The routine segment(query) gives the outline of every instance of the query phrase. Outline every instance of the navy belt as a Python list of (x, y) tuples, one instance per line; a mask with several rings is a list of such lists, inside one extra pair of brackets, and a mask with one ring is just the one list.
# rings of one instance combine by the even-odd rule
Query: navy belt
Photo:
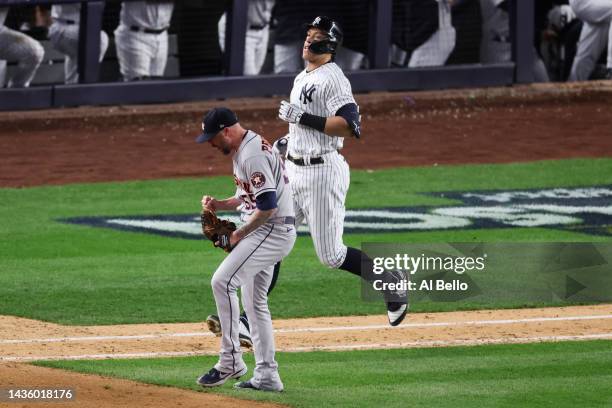
[(144, 28), (136, 26), (130, 26), (130, 30), (136, 32), (143, 32), (149, 34), (160, 34), (166, 31), (169, 28), (156, 29)]
[[(286, 158), (295, 164), (300, 166), (304, 166), (308, 165), (303, 158), (297, 158), (293, 157), (288, 153)], [(323, 157), (312, 157), (314, 158), (310, 158), (309, 164), (312, 165), (321, 164), (325, 163)]]
[(278, 217), (272, 218), (267, 221), (267, 223), (273, 224), (288, 225), (295, 225), (295, 217), (291, 216), (286, 216), (288, 217)]

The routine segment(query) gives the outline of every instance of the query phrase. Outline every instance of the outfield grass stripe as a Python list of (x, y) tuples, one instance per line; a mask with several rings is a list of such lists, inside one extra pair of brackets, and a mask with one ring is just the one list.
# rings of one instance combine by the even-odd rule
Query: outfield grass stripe
[[(545, 317), (514, 319), (484, 320), (476, 320), (459, 322), (406, 323), (396, 327), (392, 327), (386, 324), (380, 325), (319, 327), (284, 329), (276, 329), (274, 333), (326, 332), (355, 331), (390, 329), (388, 330), (398, 330), (412, 328), (437, 327), (462, 326), (483, 325), (498, 325), (528, 323), (563, 321), (598, 320), (603, 319), (612, 319), (612, 314), (604, 315), (571, 316), (561, 317)], [(186, 332), (184, 333), (150, 334), (136, 335), (94, 336), (80, 336), (48, 338), (20, 339), (0, 340), (0, 344), (20, 344), (43, 343), (66, 342), (96, 341), (109, 340), (138, 340), (187, 337), (213, 337), (214, 335), (208, 332)]]
[[(428, 340), (392, 343), (379, 343), (323, 346), (278, 348), (276, 352), (298, 352), (366, 350), (412, 348), (445, 347), (454, 346), (473, 346), (489, 344), (510, 344), (540, 342), (578, 341), (595, 340), (612, 340), (612, 333), (595, 333), (597, 334), (561, 336), (538, 336), (461, 340)], [(9, 362), (76, 360), (121, 359), (172, 357), (207, 356), (218, 355), (218, 351), (186, 351), (182, 352), (157, 352), (90, 354), (57, 356), (38, 356), (0, 357), (0, 361)]]

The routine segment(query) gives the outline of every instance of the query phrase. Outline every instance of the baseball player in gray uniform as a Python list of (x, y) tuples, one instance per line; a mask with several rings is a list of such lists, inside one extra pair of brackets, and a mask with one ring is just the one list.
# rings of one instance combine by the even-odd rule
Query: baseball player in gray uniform
[(174, 1), (162, 1), (151, 0), (147, 1), (129, 1), (123, 2), (120, 14), (120, 24), (114, 32), (118, 58), (120, 65), (120, 71), (125, 81), (129, 81), (163, 76), (166, 67), (168, 55), (168, 30), (174, 6)]
[(584, 22), (582, 27), (575, 57), (570, 74), (569, 80), (588, 80), (593, 71), (600, 56), (607, 43), (607, 78), (612, 80), (612, 0), (570, 0), (570, 6), (578, 18)]
[[(24, 34), (9, 28), (4, 25), (9, 9), (9, 7), (0, 7), (0, 60), (17, 61), (18, 63), (16, 70), (8, 81), (7, 87), (12, 88), (17, 88), (28, 87), (43, 59), (44, 55), (44, 50), (41, 44), (32, 38)], [(5, 65), (1, 70), (6, 70)], [(4, 84), (0, 83), (0, 87)]]
[[(65, 83), (70, 84), (78, 83), (78, 58), (79, 38), (80, 4), (63, 4), (61, 5), (52, 5), (51, 14), (53, 22), (49, 29), (49, 38), (54, 48), (60, 52), (66, 55), (64, 66), (65, 76)], [(100, 61), (102, 60), (108, 47), (108, 35), (103, 31), (100, 32)]]
[[(309, 26), (302, 52), (303, 57), (307, 64), (306, 69), (295, 78), (289, 102), (282, 100), (278, 116), (289, 124), (289, 130), (286, 157), (287, 170), (291, 184), (297, 225), (306, 220), (320, 262), (331, 268), (340, 268), (371, 282), (372, 275), (361, 276), (363, 255), (364, 271), (372, 270), (371, 260), (358, 249), (345, 246), (342, 240), (345, 211), (345, 201), (349, 186), (350, 178), (348, 163), (340, 153), (345, 137), (360, 137), (360, 118), (359, 109), (353, 97), (350, 83), (333, 59), (344, 35), (337, 23), (326, 16), (318, 16)], [(407, 312), (407, 291), (385, 292), (389, 322), (393, 326), (400, 324)], [(391, 282), (407, 279), (400, 271), (387, 271), (381, 279)]]
[[(248, 0), (247, 27), (245, 42), (244, 67), (244, 75), (258, 75), (260, 72), (265, 60), (267, 52), (269, 37), (269, 26), (272, 10), (275, 0)], [(218, 27), (219, 42), (222, 52), (225, 47), (226, 14), (225, 12), (219, 20)]]
[(198, 378), (197, 383), (205, 387), (219, 386), (231, 378), (238, 378), (247, 372), (239, 342), (239, 310), (237, 288), (241, 288), (243, 306), (248, 315), (256, 363), (253, 377), (247, 381), (237, 383), (234, 387), (273, 391), (283, 391), (283, 385), (278, 373), (271, 317), (267, 303), (267, 294), (272, 278), (274, 265), (288, 255), (294, 244), (296, 237), (294, 212), (290, 189), (282, 160), (273, 150), (271, 145), (259, 135), (241, 127), (235, 114), (227, 108), (216, 108), (209, 112), (203, 120), (203, 132), (197, 139), (198, 143), (208, 142), (226, 155), (232, 155), (234, 176), (237, 187), (235, 196), (220, 201), (210, 196), (203, 196), (202, 205), (214, 211), (239, 209), (244, 224), (231, 234), (229, 241), (233, 249), (215, 271), (211, 283), (223, 334), (219, 361), (210, 371)]

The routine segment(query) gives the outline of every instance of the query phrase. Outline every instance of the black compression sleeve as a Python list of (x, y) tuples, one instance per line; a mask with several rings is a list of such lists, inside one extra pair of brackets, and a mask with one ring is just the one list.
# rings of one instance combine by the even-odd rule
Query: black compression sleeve
[(310, 127), (321, 132), (325, 132), (325, 126), (327, 118), (311, 114), (304, 112), (301, 117), (299, 123), (302, 125)]

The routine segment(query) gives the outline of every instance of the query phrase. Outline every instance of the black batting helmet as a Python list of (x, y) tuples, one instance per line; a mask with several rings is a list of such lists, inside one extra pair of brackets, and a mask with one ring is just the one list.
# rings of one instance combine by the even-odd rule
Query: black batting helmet
[(314, 42), (310, 44), (309, 49), (312, 52), (316, 54), (323, 54), (328, 53), (335, 54), (343, 39), (343, 33), (337, 22), (326, 16), (317, 16), (307, 27), (307, 29), (316, 28), (322, 30), (328, 36), (323, 40)]

